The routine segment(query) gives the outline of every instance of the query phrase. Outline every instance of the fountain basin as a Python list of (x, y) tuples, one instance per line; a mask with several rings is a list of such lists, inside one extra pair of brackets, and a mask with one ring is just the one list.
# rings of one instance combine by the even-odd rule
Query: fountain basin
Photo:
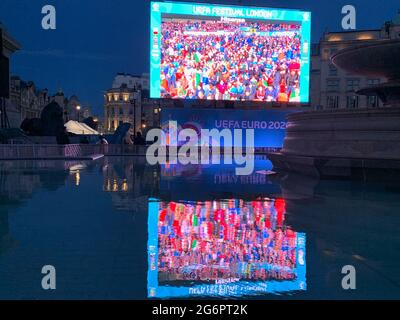
[(380, 40), (369, 44), (356, 46), (341, 50), (332, 56), (331, 61), (338, 67), (355, 74), (361, 74), (370, 77), (382, 77), (386, 78), (390, 81), (400, 79), (400, 66), (399, 62), (400, 52), (400, 40)]
[(355, 171), (369, 169), (400, 170), (400, 108), (379, 108), (375, 109), (323, 111), (315, 112), (299, 112), (288, 116), (288, 124), (283, 149), (278, 153), (270, 153), (269, 157), (273, 163), (275, 170), (282, 170), (293, 171), (314, 176), (352, 176)]

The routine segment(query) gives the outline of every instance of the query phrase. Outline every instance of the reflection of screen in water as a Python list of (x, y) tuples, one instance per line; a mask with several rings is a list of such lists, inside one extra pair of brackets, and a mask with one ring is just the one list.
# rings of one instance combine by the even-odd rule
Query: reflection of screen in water
[(166, 297), (199, 295), (206, 296), (236, 296), (298, 290), (305, 290), (305, 235), (294, 231), (285, 226), (285, 203), (283, 199), (246, 202), (239, 200), (176, 203), (153, 202), (149, 203), (149, 297)]

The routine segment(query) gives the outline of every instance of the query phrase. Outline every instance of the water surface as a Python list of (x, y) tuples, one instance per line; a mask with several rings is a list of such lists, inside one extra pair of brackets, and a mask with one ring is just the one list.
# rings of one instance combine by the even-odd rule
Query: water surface
[[(400, 184), (395, 179), (391, 181), (358, 182), (329, 180), (322, 181), (291, 174), (270, 175), (271, 163), (266, 159), (257, 159), (255, 174), (245, 177), (236, 177), (233, 165), (189, 166), (149, 166), (142, 157), (110, 157), (91, 162), (39, 161), (0, 161), (0, 299), (144, 299), (148, 297), (201, 297), (276, 299), (400, 299), (400, 217)], [(56, 269), (57, 288), (53, 291), (44, 291), (41, 286), (43, 265), (53, 265)], [(341, 269), (347, 264), (356, 268), (356, 290), (343, 290)]]

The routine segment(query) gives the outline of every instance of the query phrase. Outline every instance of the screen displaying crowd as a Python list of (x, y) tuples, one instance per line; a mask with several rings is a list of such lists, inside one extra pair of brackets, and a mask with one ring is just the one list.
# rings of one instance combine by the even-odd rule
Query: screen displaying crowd
[(207, 282), (220, 279), (257, 280), (293, 280), (296, 276), (294, 269), (296, 265), (296, 245), (297, 233), (284, 226), (285, 210), (285, 203), (282, 198), (277, 200), (245, 202), (241, 200), (233, 200), (196, 203), (160, 203), (158, 229), (158, 267), (159, 281), (173, 281), (186, 280)]
[(161, 98), (223, 100), (240, 101), (300, 102), (301, 37), (301, 26), (297, 24), (281, 24), (264, 22), (240, 21), (232, 21), (228, 22), (211, 20), (204, 20), (170, 19), (164, 18), (162, 23), (161, 38), (161, 61), (160, 65), (161, 93)]

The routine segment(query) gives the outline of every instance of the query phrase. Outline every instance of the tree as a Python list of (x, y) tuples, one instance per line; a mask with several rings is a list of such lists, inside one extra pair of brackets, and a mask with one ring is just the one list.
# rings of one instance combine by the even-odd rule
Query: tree
[(83, 122), (84, 123), (90, 127), (91, 128), (97, 131), (98, 125), (98, 124), (95, 120), (94, 122), (94, 118), (90, 116), (90, 117), (84, 119)]

